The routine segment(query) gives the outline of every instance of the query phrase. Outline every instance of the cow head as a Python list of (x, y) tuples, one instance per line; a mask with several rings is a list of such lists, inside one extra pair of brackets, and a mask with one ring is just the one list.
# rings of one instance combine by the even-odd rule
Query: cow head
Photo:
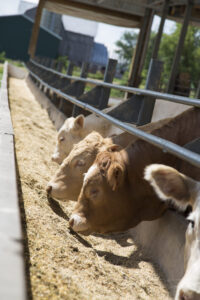
[(77, 199), (81, 189), (83, 182), (83, 176), (87, 171), (94, 161), (96, 157), (97, 153), (106, 143), (108, 139), (104, 139), (100, 134), (96, 132), (92, 132), (81, 141), (77, 144), (75, 144), (70, 154), (66, 157), (55, 175), (48, 184), (47, 188), (47, 192), (54, 198), (64, 201), (69, 199), (73, 200)]
[(69, 154), (72, 149), (73, 145), (81, 140), (84, 124), (84, 115), (80, 115), (75, 118), (73, 117), (68, 118), (60, 129), (58, 133), (57, 139), (56, 148), (53, 155), (52, 156), (52, 160), (60, 165), (66, 156)]
[(70, 226), (76, 231), (87, 235), (93, 232), (100, 233), (106, 233), (120, 231), (128, 229), (132, 220), (132, 204), (130, 200), (130, 197), (128, 197), (129, 189), (126, 183), (126, 167), (120, 150), (118, 145), (113, 145), (105, 151), (98, 154), (94, 163), (85, 175), (82, 188), (75, 208), (69, 222)]
[(145, 173), (145, 179), (148, 180), (153, 187), (158, 196), (164, 201), (170, 198), (178, 207), (183, 208), (189, 204), (191, 205), (193, 210), (187, 218), (188, 224), (186, 233), (185, 254), (185, 259), (184, 263), (185, 269), (185, 274), (178, 285), (175, 300), (193, 300), (200, 299), (200, 182), (197, 182), (173, 169), (173, 168), (162, 165), (155, 164), (147, 167)]

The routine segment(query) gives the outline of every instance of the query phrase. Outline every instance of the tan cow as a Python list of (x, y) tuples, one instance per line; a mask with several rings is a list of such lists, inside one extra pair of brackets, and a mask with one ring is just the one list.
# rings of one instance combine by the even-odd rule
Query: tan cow
[[(76, 200), (80, 192), (83, 182), (83, 174), (87, 172), (89, 168), (95, 160), (97, 154), (113, 143), (117, 144), (124, 148), (130, 143), (130, 141), (134, 142), (137, 138), (130, 134), (125, 132), (116, 136), (109, 138), (103, 138), (98, 132), (93, 132), (88, 135), (81, 141), (79, 143), (75, 144), (70, 154), (66, 157), (55, 175), (48, 184), (47, 191), (51, 197), (55, 198), (62, 201), (71, 200)], [(141, 130), (150, 131), (161, 126), (165, 123), (167, 123), (169, 119), (167, 119), (160, 122), (152, 123), (141, 127)]]
[(186, 235), (184, 262), (185, 274), (178, 285), (175, 300), (195, 300), (200, 299), (200, 183), (184, 175), (173, 168), (164, 165), (154, 164), (147, 167), (145, 173), (145, 179), (150, 182), (159, 198), (164, 201), (171, 199), (180, 209), (185, 208), (186, 205), (190, 204), (193, 210), (187, 218), (188, 224)]
[(80, 141), (92, 131), (96, 131), (100, 133), (104, 137), (109, 136), (113, 134), (117, 134), (122, 133), (122, 130), (114, 126), (109, 122), (99, 117), (94, 114), (92, 114), (86, 117), (82, 115), (77, 116), (76, 118), (72, 117), (66, 119), (66, 120), (60, 129), (58, 133), (57, 139), (56, 148), (52, 156), (52, 160), (60, 165), (66, 156), (69, 154), (72, 149), (74, 144), (78, 143)]
[[(166, 209), (166, 205), (160, 201), (153, 190), (143, 178), (144, 167), (152, 163), (162, 163), (181, 168), (181, 160), (144, 141), (139, 140), (129, 145), (125, 149), (119, 150), (117, 146), (113, 145), (108, 150), (98, 154), (96, 160), (85, 175), (83, 185), (74, 211), (70, 219), (70, 225), (74, 230), (84, 234), (89, 234), (93, 232), (105, 233), (125, 230), (135, 226), (140, 222), (144, 220), (153, 220), (161, 216)], [(158, 136), (169, 140), (183, 146), (200, 135), (200, 109), (190, 109), (165, 124), (162, 128), (154, 130), (153, 133)], [(192, 167), (193, 175), (200, 179), (198, 168)], [(190, 165), (187, 170), (191, 170)]]

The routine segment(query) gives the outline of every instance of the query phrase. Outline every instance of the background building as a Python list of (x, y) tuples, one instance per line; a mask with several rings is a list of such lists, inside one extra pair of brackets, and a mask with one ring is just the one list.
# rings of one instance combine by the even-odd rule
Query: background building
[[(13, 15), (9, 16), (0, 16), (0, 37), (1, 35), (0, 44), (0, 52), (5, 52), (7, 57), (13, 59), (25, 61), (29, 59), (28, 50), (30, 37), (32, 32), (33, 20), (27, 16), (23, 15)], [(53, 33), (42, 27), (41, 26), (40, 30), (38, 42), (37, 46), (36, 55), (45, 56), (52, 58), (56, 57), (58, 52), (58, 48), (61, 38), (57, 35)]]

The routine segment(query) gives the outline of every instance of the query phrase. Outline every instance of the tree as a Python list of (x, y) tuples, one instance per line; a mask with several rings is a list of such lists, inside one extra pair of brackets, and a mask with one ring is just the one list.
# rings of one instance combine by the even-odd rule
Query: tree
[(133, 52), (135, 48), (137, 42), (138, 34), (134, 32), (131, 32), (125, 31), (121, 37), (122, 38), (115, 43), (118, 49), (117, 49), (114, 51), (118, 54), (119, 60), (120, 65), (126, 68), (129, 66), (132, 58)]
[[(190, 79), (195, 88), (197, 87), (200, 76), (200, 66), (198, 62), (200, 61), (200, 31), (197, 27), (189, 26), (188, 29), (184, 44), (184, 46), (181, 57), (178, 72), (190, 73)], [(173, 62), (173, 58), (175, 53), (181, 29), (181, 24), (177, 24), (174, 32), (170, 35), (164, 34), (162, 40), (159, 53), (159, 58), (164, 61), (164, 71), (162, 76), (163, 80), (162, 79), (164, 86), (166, 83), (166, 79), (169, 79), (171, 68)]]
[[(200, 30), (196, 27), (189, 25), (180, 61), (179, 72), (189, 73), (191, 82), (196, 89), (200, 78), (200, 64), (198, 63), (200, 60)], [(164, 69), (162, 74), (161, 83), (164, 89), (167, 85), (169, 78), (174, 56), (179, 38), (182, 24), (176, 24), (174, 32), (170, 34), (163, 34), (160, 46), (158, 58), (164, 62)], [(135, 48), (138, 34), (134, 32), (133, 33), (125, 32), (122, 36), (120, 40), (115, 43), (119, 48), (115, 51), (118, 53), (120, 61), (124, 62), (127, 69), (128, 69), (130, 64), (133, 53), (133, 49)], [(142, 73), (143, 81), (143, 85), (146, 78), (150, 61), (152, 55), (153, 47), (156, 36), (156, 32), (151, 32), (148, 48), (145, 61), (144, 66)]]

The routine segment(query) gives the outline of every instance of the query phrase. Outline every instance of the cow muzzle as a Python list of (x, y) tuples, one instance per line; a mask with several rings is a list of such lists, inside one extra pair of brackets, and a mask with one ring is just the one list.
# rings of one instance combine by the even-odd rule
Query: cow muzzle
[(55, 162), (59, 164), (63, 163), (62, 162), (62, 159), (60, 158), (58, 154), (53, 154), (51, 158), (53, 162)]
[(49, 183), (46, 188), (47, 195), (50, 196), (52, 189), (52, 187)]
[(178, 300), (200, 300), (200, 293), (187, 289), (181, 289), (179, 292), (178, 297), (175, 298)]
[(72, 214), (71, 218), (70, 216), (69, 224), (72, 229), (77, 232), (83, 233), (88, 231), (89, 227), (87, 223), (87, 222), (86, 218), (83, 217), (77, 214)]

